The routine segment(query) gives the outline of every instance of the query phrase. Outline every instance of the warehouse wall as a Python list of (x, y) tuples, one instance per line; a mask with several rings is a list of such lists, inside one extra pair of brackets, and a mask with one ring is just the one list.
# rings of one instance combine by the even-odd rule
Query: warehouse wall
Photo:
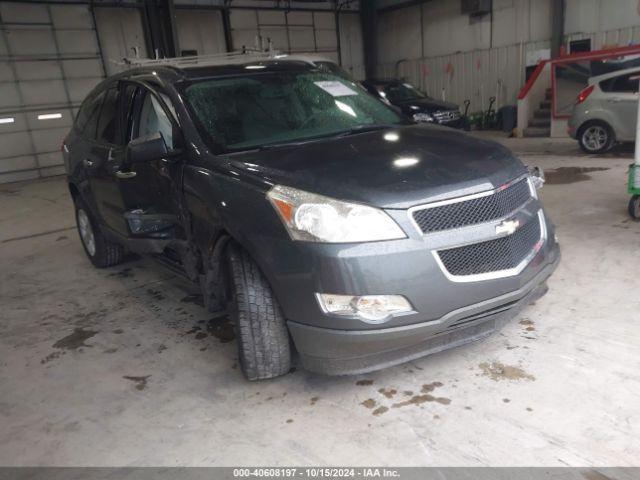
[[(142, 58), (153, 56), (145, 30), (144, 10), (136, 0), (94, 0), (91, 5), (88, 0), (9, 1), (0, 0), (0, 183), (64, 174), (60, 146), (84, 97), (102, 78), (127, 68), (120, 63), (124, 57), (134, 57), (134, 48)], [(283, 7), (284, 2), (257, 0), (234, 0), (230, 12), (232, 47), (253, 46), (256, 34), (272, 38), (275, 48), (292, 53), (314, 53), (337, 61), (341, 58), (343, 67), (359, 79), (364, 75), (362, 43), (357, 1), (343, 7), (339, 16), (339, 39), (333, 2), (324, 0), (313, 2), (288, 2), (288, 9), (272, 7)], [(196, 52), (200, 54), (213, 54), (226, 51), (226, 45), (221, 8), (226, 3), (222, 0), (175, 0), (176, 37), (180, 52)]]
[[(467, 99), (472, 100), (471, 111), (487, 108), (489, 96), (497, 96), (498, 105), (513, 104), (524, 81), (525, 65), (535, 63), (541, 51), (550, 48), (551, 28), (551, 0), (493, 0), (493, 22), (490, 15), (474, 18), (460, 14), (460, 0), (432, 0), (421, 4), (388, 11), (383, 9), (405, 3), (401, 0), (379, 0), (381, 11), (378, 22), (378, 75), (388, 77), (403, 76), (434, 96), (443, 97), (459, 103)], [(640, 20), (637, 0), (566, 0), (565, 31), (565, 43), (575, 39), (592, 38), (592, 49), (640, 42)]]
[(566, 43), (572, 40), (576, 40), (590, 38), (593, 50), (614, 46), (623, 46), (640, 43), (640, 2), (636, 0), (566, 0), (565, 31)]
[(60, 151), (61, 143), (83, 98), (104, 75), (97, 37), (90, 9), (87, 5), (53, 4), (28, 4), (12, 2), (0, 2), (0, 183), (36, 178), (64, 173)]

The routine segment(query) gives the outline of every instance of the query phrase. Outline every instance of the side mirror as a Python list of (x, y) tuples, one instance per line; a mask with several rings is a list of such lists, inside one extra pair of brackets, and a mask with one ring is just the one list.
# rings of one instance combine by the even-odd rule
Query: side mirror
[(161, 132), (157, 132), (133, 140), (127, 145), (125, 158), (128, 165), (132, 164), (156, 160), (168, 156), (168, 149)]

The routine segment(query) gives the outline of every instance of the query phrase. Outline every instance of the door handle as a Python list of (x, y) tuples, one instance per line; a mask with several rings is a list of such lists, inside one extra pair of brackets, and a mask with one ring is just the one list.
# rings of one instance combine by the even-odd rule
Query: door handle
[(115, 172), (115, 176), (120, 179), (127, 179), (135, 177), (138, 174), (134, 171), (128, 171), (124, 172), (119, 170)]
[(83, 165), (88, 168), (89, 168), (93, 167), (94, 163), (92, 160), (88, 159), (84, 159), (83, 161)]

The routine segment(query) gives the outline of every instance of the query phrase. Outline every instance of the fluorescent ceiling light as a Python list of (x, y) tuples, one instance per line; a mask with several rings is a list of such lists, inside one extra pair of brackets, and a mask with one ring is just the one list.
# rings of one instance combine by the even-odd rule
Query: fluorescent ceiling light
[(53, 113), (51, 114), (41, 114), (37, 116), (38, 120), (58, 119), (63, 117), (61, 113)]
[(14, 123), (15, 119), (12, 117), (6, 117), (4, 118), (0, 118), (0, 124), (3, 124)]

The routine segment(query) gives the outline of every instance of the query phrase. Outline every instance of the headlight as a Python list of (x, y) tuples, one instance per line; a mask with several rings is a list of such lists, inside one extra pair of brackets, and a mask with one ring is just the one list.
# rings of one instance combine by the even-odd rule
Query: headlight
[(318, 242), (337, 243), (364, 242), (405, 238), (406, 236), (400, 227), (383, 210), (363, 205), (344, 202), (285, 186), (276, 185), (267, 193), (267, 197), (276, 209), (292, 238), (296, 240)]
[(346, 295), (324, 294), (317, 293), (316, 296), (323, 311), (328, 314), (346, 317), (355, 317), (367, 323), (372, 323), (376, 324), (385, 322), (397, 315), (409, 313), (413, 311), (413, 307), (405, 297), (400, 295), (374, 295), (356, 296)]
[(417, 122), (433, 122), (434, 120), (432, 116), (430, 114), (426, 113), (415, 113), (413, 116), (413, 120)]
[(546, 180), (545, 178), (544, 171), (539, 167), (528, 167), (529, 173), (530, 174), (529, 179), (531, 188), (531, 192), (534, 197), (537, 198), (537, 190), (541, 188), (544, 184)]

